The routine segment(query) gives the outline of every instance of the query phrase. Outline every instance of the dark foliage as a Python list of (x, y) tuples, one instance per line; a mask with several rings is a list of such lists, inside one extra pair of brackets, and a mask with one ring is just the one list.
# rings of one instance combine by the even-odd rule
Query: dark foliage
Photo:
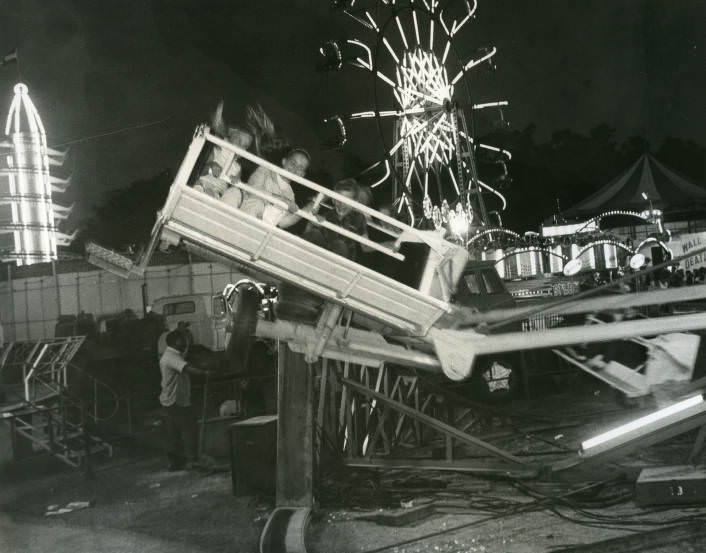
[(170, 170), (164, 170), (153, 177), (136, 181), (126, 187), (111, 192), (103, 204), (95, 208), (93, 216), (83, 222), (77, 242), (81, 245), (90, 240), (112, 249), (123, 250), (129, 247), (145, 243), (148, 239), (150, 230), (155, 221), (156, 212), (162, 208), (172, 181), (172, 174)]

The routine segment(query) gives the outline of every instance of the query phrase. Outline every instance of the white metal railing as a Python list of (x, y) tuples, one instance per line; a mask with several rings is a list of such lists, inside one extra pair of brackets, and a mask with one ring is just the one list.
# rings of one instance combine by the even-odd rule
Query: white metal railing
[[(367, 238), (356, 234), (344, 228), (334, 224), (328, 221), (319, 219), (315, 214), (317, 205), (321, 203), (321, 193), (319, 193), (314, 203), (314, 208), (311, 212), (303, 209), (298, 209), (295, 213), (301, 217), (315, 224), (333, 231), (370, 248), (381, 252), (400, 260), (405, 260), (403, 255), (377, 243)], [(236, 182), (231, 185), (248, 193), (256, 196), (272, 204), (285, 210), (288, 210), (288, 203), (272, 195), (252, 187), (242, 182)]]
[(40, 387), (45, 392), (58, 393), (68, 385), (67, 365), (75, 355), (85, 339), (81, 336), (66, 337), (24, 342), (11, 342), (5, 345), (5, 349), (0, 357), (0, 371), (13, 367), (21, 371), (21, 383), (25, 401), (33, 401), (37, 399), (36, 395)]
[[(419, 241), (433, 246), (428, 233), (416, 229), (380, 212), (305, 178), (295, 174), (279, 166), (261, 158), (244, 149), (214, 135), (207, 131), (203, 133), (205, 140), (219, 147), (232, 151), (237, 155), (301, 185), (317, 194), (315, 204), (321, 204), (324, 198), (344, 204), (361, 213), (365, 216), (368, 226), (386, 233), (396, 239), (398, 245), (402, 234), (408, 237), (413, 236)], [(315, 215), (305, 210), (299, 209), (296, 214), (317, 225), (323, 226), (346, 237), (398, 259), (405, 259), (401, 254), (366, 238), (349, 232), (341, 227), (318, 219)], [(233, 185), (287, 210), (288, 205), (281, 200), (264, 192), (256, 191), (246, 184), (239, 183)], [(392, 228), (386, 228), (378, 223), (383, 223)]]

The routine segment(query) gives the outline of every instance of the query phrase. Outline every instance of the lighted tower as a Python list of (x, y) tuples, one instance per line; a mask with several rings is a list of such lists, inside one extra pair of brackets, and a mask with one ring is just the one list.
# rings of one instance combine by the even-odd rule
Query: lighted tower
[(52, 203), (52, 191), (63, 192), (69, 181), (50, 176), (50, 165), (62, 165), (65, 154), (48, 147), (43, 123), (29, 95), (27, 86), (19, 82), (14, 88), (14, 97), (10, 107), (5, 128), (6, 139), (0, 143), (0, 259), (4, 261), (14, 261), (20, 266), (57, 259), (57, 245), (67, 245), (72, 238), (57, 231), (56, 220), (65, 218), (71, 209)]

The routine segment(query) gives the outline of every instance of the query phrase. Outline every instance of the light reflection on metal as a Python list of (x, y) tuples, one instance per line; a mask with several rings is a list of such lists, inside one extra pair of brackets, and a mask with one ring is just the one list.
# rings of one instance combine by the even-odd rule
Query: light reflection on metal
[(44, 126), (24, 84), (20, 83), (14, 86), (14, 95), (6, 121), (5, 134), (7, 138), (1, 155), (0, 186), (0, 259), (14, 261), (19, 265), (27, 265), (40, 262), (48, 262), (57, 258), (57, 245), (67, 245), (72, 238), (57, 231), (55, 219), (65, 219), (69, 214), (71, 208), (55, 206), (52, 201), (52, 191), (63, 191), (61, 187), (53, 186), (53, 182), (68, 185), (68, 181), (50, 176), (50, 165), (61, 165), (66, 154), (48, 148)]

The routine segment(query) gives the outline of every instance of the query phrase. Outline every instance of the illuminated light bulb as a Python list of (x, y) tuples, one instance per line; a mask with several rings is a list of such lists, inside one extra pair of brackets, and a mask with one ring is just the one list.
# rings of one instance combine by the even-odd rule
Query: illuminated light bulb
[(449, 229), (455, 236), (462, 236), (468, 233), (469, 227), (469, 222), (467, 216), (460, 203), (456, 205), (456, 209), (449, 212)]
[(442, 228), (444, 222), (442, 217), (441, 212), (438, 206), (433, 206), (431, 213), (431, 219), (436, 229)]
[(423, 208), (424, 216), (427, 218), (431, 218), (432, 214), (432, 209), (433, 207), (431, 199), (428, 195), (426, 195), (423, 200)]
[(450, 209), (448, 201), (444, 199), (441, 204), (441, 213), (444, 223), (448, 222), (449, 219)]

